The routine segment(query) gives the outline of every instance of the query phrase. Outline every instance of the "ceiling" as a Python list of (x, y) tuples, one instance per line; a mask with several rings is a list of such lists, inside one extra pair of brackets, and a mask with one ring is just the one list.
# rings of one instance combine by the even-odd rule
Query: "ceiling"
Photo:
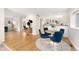
[(25, 15), (33, 14), (46, 15), (58, 13), (64, 12), (68, 11), (69, 8), (6, 8), (9, 10), (15, 12), (19, 14), (23, 15), (27, 16)]

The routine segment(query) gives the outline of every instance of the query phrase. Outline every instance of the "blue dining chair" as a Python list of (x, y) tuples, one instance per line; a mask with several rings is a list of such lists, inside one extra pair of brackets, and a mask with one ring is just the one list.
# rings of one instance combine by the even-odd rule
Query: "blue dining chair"
[(39, 30), (40, 37), (43, 38), (49, 38), (49, 35), (52, 35), (50, 33), (46, 33), (46, 31), (43, 35), (41, 32), (41, 30)]
[(63, 35), (64, 33), (64, 29), (60, 29), (60, 31)]
[(50, 40), (54, 42), (57, 42), (58, 43), (59, 41), (60, 43), (63, 37), (64, 31), (64, 29), (60, 29), (60, 31), (56, 31), (53, 35), (53, 36), (50, 37)]
[(60, 31), (56, 31), (53, 35), (53, 36), (50, 37), (50, 41), (53, 42), (53, 48), (54, 46), (55, 48), (55, 44), (54, 43), (58, 44), (56, 43), (61, 43), (61, 49), (62, 47), (62, 43), (61, 42), (63, 37), (64, 31), (64, 29), (60, 29)]

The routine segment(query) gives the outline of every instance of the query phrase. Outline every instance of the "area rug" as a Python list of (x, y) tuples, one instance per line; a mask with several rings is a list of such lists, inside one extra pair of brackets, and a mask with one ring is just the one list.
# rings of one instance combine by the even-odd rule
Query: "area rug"
[(47, 43), (48, 39), (44, 39), (41, 38), (37, 39), (35, 45), (36, 43), (36, 47), (42, 51), (70, 51), (71, 47), (65, 42), (63, 43), (62, 48), (57, 47), (59, 48), (57, 48), (53, 47), (55, 48), (52, 47)]

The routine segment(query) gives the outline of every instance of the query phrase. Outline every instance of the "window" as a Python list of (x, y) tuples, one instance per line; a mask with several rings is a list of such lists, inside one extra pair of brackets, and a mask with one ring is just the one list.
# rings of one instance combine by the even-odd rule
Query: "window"
[(74, 28), (75, 29), (79, 29), (79, 9), (74, 9), (72, 12), (71, 18), (70, 21), (70, 27)]
[(76, 27), (79, 27), (79, 13), (77, 13), (76, 16), (76, 25), (75, 23)]

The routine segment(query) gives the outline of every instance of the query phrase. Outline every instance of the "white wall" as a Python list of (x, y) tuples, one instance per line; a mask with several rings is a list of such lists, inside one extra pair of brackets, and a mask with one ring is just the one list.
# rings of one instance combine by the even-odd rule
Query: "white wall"
[(69, 31), (69, 38), (72, 43), (76, 49), (77, 50), (79, 50), (79, 29), (70, 28)]
[(76, 27), (79, 27), (79, 12), (76, 16)]
[(21, 26), (21, 21), (24, 16), (21, 15), (15, 12), (8, 9), (5, 9), (5, 17), (9, 18), (4, 20), (6, 20), (5, 23), (5, 27), (8, 23), (7, 24), (8, 20), (8, 19), (12, 21), (14, 21), (15, 25), (14, 23), (16, 31), (20, 31), (22, 27)]
[(75, 17), (73, 13), (71, 13), (75, 10), (73, 9), (70, 14), (70, 23), (69, 34), (69, 38), (72, 43), (76, 49), (77, 50), (79, 50), (79, 29), (75, 27), (75, 23), (76, 19), (73, 17)]
[[(35, 32), (36, 30), (34, 29), (36, 28), (39, 29), (41, 26), (39, 25), (37, 26), (37, 24), (40, 24), (40, 20), (39, 19), (41, 18), (43, 20), (43, 18), (49, 18), (52, 19), (53, 16), (55, 16), (55, 15), (63, 15), (64, 17), (63, 17), (63, 20), (65, 22), (64, 24), (67, 24), (67, 25), (70, 23), (68, 22), (68, 17), (66, 11), (67, 9), (64, 8), (30, 8), (30, 9), (29, 8), (8, 8), (8, 10), (9, 12), (6, 12), (7, 15), (10, 15), (10, 13), (11, 11), (15, 11), (11, 14), (12, 16), (15, 16), (15, 13), (14, 12), (21, 13), (21, 14), (27, 15), (28, 18), (25, 19), (28, 20), (29, 17), (29, 18), (34, 20), (33, 27), (35, 27), (35, 28), (33, 28), (33, 31)], [(40, 17), (37, 17), (36, 15), (40, 15)], [(16, 14), (16, 17), (18, 14)], [(31, 16), (34, 16), (34, 17), (31, 17)], [(23, 26), (22, 29), (23, 29)], [(36, 19), (38, 19), (36, 20)], [(24, 25), (22, 24), (22, 25)], [(13, 15), (12, 15), (13, 14)], [(20, 16), (20, 15), (19, 15)], [(65, 22), (66, 21), (66, 22)], [(36, 25), (35, 24), (36, 24)]]
[[(23, 13), (27, 15), (26, 20), (31, 19), (32, 20), (33, 19), (33, 24), (32, 25), (33, 25), (33, 29), (32, 30), (33, 30), (33, 33), (35, 33), (35, 32), (38, 33), (38, 29), (42, 26), (40, 26), (40, 18), (43, 20), (43, 18), (49, 18), (49, 19), (52, 19), (54, 15), (55, 16), (55, 15), (63, 15), (63, 21), (65, 22), (64, 24), (66, 24), (69, 25), (69, 22), (68, 23), (69, 19), (68, 19), (68, 16), (65, 10), (62, 9), (60, 8), (60, 9), (53, 9), (53, 8), (52, 9), (17, 9), (15, 8), (15, 10), (14, 9), (10, 9), (8, 8), (8, 9), (6, 9), (6, 15), (11, 17), (14, 18), (16, 23), (17, 22), (18, 25), (16, 27), (19, 27), (20, 23), (19, 23), (20, 21), (18, 21), (19, 20), (19, 18), (21, 15), (17, 14), (17, 11), (18, 13)], [(36, 16), (37, 14), (40, 15), (40, 17)], [(23, 27), (21, 27), (23, 29)], [(12, 11), (14, 11), (12, 12)], [(24, 10), (24, 11), (23, 10)], [(19, 12), (18, 11), (19, 11)], [(15, 13), (16, 12), (16, 13)], [(25, 13), (26, 12), (26, 13)], [(23, 25), (23, 24), (22, 24)], [(35, 27), (35, 28), (34, 28)], [(36, 30), (37, 29), (37, 30)]]
[(32, 33), (33, 35), (37, 35), (39, 32), (40, 25), (40, 21), (39, 17), (38, 17), (34, 14), (30, 14), (32, 15), (28, 15), (26, 18), (26, 23), (29, 19), (33, 21), (31, 28), (32, 26)]
[(1, 44), (3, 40), (4, 42), (4, 9), (2, 8), (0, 8), (0, 44)]

